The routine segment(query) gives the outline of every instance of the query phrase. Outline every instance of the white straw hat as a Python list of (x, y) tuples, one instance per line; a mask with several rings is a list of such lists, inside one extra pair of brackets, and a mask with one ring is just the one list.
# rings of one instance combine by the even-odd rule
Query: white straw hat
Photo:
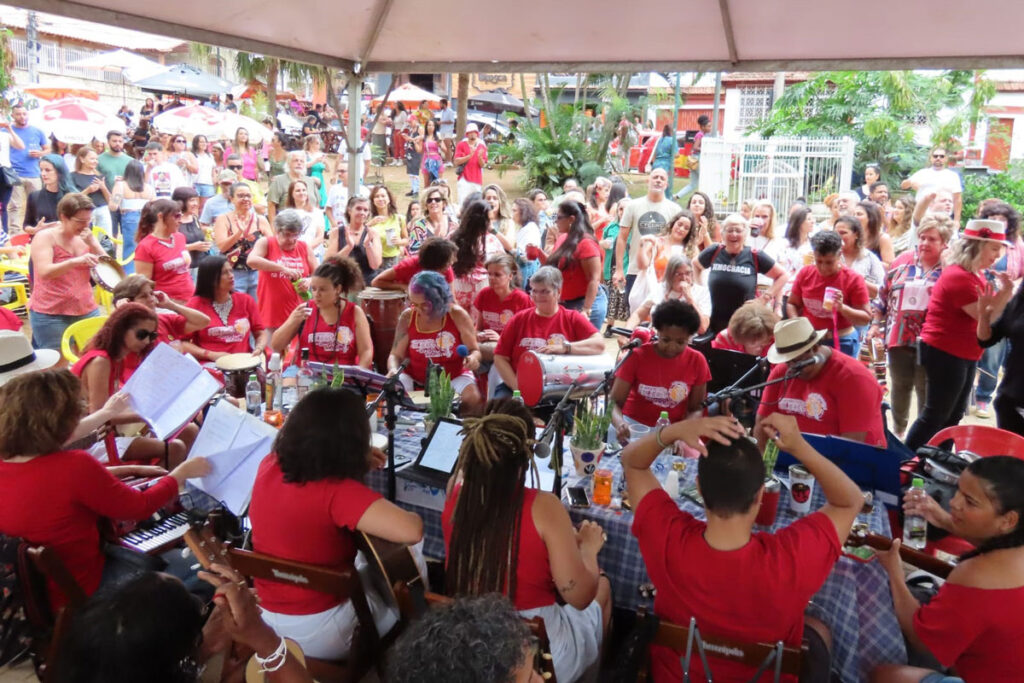
[(33, 350), (28, 338), (20, 332), (9, 330), (0, 330), (0, 385), (19, 375), (38, 370), (49, 368), (57, 364), (61, 357), (58, 351), (47, 349)]

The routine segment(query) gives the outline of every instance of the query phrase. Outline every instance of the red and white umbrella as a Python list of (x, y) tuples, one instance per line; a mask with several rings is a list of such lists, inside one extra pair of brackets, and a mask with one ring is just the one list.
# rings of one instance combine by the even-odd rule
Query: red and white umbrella
[(125, 122), (95, 102), (77, 98), (67, 98), (48, 103), (30, 113), (30, 122), (60, 140), (69, 144), (88, 144), (94, 138), (105, 140), (107, 133), (113, 129), (125, 133)]
[(174, 108), (153, 118), (153, 126), (161, 133), (169, 133), (175, 135), (183, 135), (190, 138), (201, 134), (213, 139), (222, 138), (221, 131), (225, 119), (224, 114), (214, 109), (197, 104)]

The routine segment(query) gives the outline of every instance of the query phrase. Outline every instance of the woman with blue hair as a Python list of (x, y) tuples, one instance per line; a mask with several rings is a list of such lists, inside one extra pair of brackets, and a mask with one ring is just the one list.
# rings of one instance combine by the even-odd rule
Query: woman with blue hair
[(480, 358), (473, 321), (464, 308), (452, 302), (452, 295), (448, 283), (441, 274), (431, 271), (421, 271), (412, 278), (408, 291), (411, 306), (402, 313), (397, 324), (394, 344), (388, 359), (389, 376), (397, 373), (404, 360), (408, 360), (407, 366), (401, 371), (400, 380), (407, 391), (426, 385), (428, 366), (433, 363), (450, 376), (453, 389), (461, 397), (462, 416), (482, 414), (484, 402), (476, 383), (473, 372), (479, 366)]
[(25, 233), (33, 234), (43, 228), (54, 227), (59, 224), (57, 204), (66, 194), (77, 191), (71, 182), (70, 174), (60, 154), (46, 154), (40, 160), (39, 165), (42, 188), (29, 194), (27, 201), (24, 222)]

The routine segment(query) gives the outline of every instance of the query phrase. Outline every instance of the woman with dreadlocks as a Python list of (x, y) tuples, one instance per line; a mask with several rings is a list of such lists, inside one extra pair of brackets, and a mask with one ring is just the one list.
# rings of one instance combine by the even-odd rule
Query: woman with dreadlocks
[(557, 496), (526, 486), (528, 470), (535, 486), (538, 479), (532, 453), (533, 418), (528, 409), (512, 399), (492, 401), (484, 418), (464, 420), (464, 437), (442, 519), (447, 551), (446, 583), (449, 595), (480, 595), (497, 592), (507, 595), (523, 617), (542, 616), (550, 640), (556, 677), (560, 681), (575, 681), (598, 662), (600, 647), (612, 612), (610, 584), (598, 569), (597, 556), (606, 538), (600, 526), (587, 520), (576, 530)]
[(929, 651), (944, 667), (951, 667), (961, 679), (919, 668), (887, 664), (875, 670), (872, 681), (940, 683), (1020, 680), (1024, 665), (1024, 547), (1024, 461), (1010, 456), (992, 456), (973, 461), (962, 474), (947, 513), (933, 499), (905, 504), (905, 513), (923, 515), (929, 523), (975, 543), (977, 547), (961, 556), (957, 565), (933, 599), (923, 606), (913, 597), (905, 582), (899, 555), (900, 539), (895, 539), (889, 552), (878, 553), (889, 576), (896, 614), (911, 648)]

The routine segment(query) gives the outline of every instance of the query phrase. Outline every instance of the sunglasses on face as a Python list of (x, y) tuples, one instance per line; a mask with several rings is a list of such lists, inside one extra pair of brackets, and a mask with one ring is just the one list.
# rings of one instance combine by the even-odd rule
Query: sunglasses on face
[(186, 140), (182, 138), (179, 138), (174, 140), (175, 143), (186, 143)]
[(443, 203), (445, 199), (438, 197), (431, 197), (426, 200), (427, 203)]
[(241, 165), (229, 165), (227, 168), (230, 170), (240, 170), (244, 167)]
[(156, 341), (158, 337), (158, 333), (154, 331), (148, 331), (144, 329), (139, 328), (134, 330), (135, 337), (139, 341), (147, 341), (152, 342)]
[(932, 158), (942, 159), (940, 158), (944, 158), (947, 156), (944, 154), (934, 154), (933, 153)]

